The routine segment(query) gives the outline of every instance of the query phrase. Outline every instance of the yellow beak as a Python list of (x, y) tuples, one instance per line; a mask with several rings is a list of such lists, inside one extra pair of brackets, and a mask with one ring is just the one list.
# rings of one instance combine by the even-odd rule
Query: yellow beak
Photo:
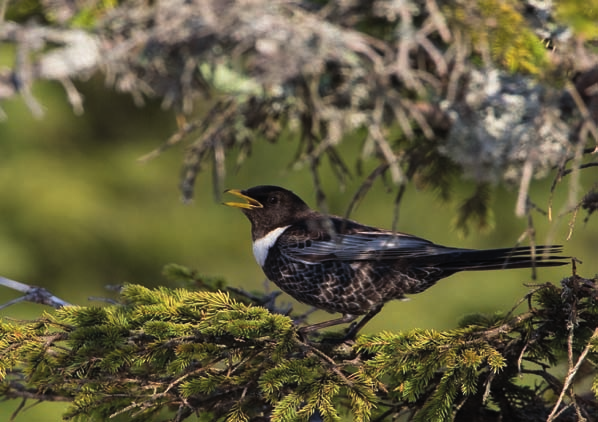
[(234, 189), (228, 189), (223, 193), (229, 193), (243, 199), (248, 202), (243, 203), (237, 202), (223, 202), (224, 205), (232, 207), (248, 209), (263, 208), (263, 205), (258, 201), (250, 197), (243, 194), (240, 190)]

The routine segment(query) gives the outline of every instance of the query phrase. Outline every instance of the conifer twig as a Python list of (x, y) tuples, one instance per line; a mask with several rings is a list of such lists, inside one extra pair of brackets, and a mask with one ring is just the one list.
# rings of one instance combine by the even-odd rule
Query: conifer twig
[(338, 368), (336, 362), (322, 351), (305, 342), (301, 342), (299, 343), (305, 347), (317, 356), (321, 361), (329, 366), (332, 371), (338, 375), (345, 383), (348, 387), (353, 387), (354, 383), (347, 378)]

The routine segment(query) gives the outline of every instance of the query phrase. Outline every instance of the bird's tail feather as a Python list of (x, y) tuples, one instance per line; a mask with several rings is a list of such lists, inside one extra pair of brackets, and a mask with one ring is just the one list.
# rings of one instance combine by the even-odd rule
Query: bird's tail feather
[(506, 269), (559, 266), (568, 264), (569, 257), (557, 255), (562, 253), (562, 246), (557, 245), (555, 246), (537, 246), (533, 249), (530, 247), (522, 247), (480, 250), (457, 249), (443, 254), (437, 255), (438, 260), (435, 264), (445, 271), (450, 272), (484, 270)]

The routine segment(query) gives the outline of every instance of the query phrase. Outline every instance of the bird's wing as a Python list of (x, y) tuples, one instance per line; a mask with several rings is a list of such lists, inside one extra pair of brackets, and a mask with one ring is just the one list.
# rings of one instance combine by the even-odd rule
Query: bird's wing
[(331, 260), (381, 260), (419, 257), (455, 251), (453, 248), (447, 248), (418, 237), (406, 234), (381, 231), (356, 231), (351, 233), (309, 240), (300, 240), (291, 236), (284, 242), (278, 242), (282, 254), (290, 258), (308, 262), (319, 262)]

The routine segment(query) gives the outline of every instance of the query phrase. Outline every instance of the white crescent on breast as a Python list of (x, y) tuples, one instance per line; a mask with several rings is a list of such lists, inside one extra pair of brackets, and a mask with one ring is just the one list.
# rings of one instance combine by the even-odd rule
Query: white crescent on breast
[(269, 232), (264, 236), (258, 239), (253, 242), (253, 253), (256, 260), (258, 264), (262, 267), (265, 263), (270, 248), (275, 244), (279, 237), (289, 226), (287, 226), (277, 228)]

